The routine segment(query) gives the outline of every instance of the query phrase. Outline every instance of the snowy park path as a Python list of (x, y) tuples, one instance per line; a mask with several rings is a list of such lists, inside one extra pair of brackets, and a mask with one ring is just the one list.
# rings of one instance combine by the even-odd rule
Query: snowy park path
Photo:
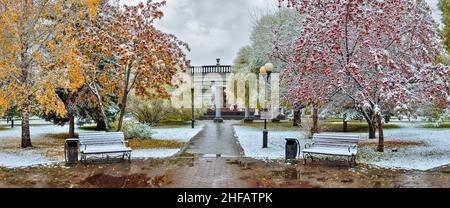
[(241, 156), (241, 148), (237, 140), (234, 136), (233, 125), (239, 121), (224, 121), (224, 123), (214, 123), (210, 121), (206, 121), (201, 123), (205, 125), (205, 126), (203, 131), (198, 134), (192, 139), (192, 143), (190, 145), (187, 149), (187, 153), (200, 154), (215, 154), (213, 155), (219, 154), (223, 156)]

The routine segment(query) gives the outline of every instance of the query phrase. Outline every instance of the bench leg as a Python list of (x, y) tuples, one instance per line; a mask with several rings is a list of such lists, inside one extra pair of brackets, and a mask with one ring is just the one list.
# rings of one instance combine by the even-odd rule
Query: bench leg
[(304, 153), (303, 154), (303, 164), (306, 165), (307, 163), (307, 157), (308, 155)]
[(348, 163), (350, 167), (355, 166), (356, 166), (356, 156), (352, 155), (354, 156), (349, 157), (348, 159)]
[(357, 165), (356, 160), (356, 156), (354, 156), (356, 155), (352, 156), (353, 165), (356, 166)]

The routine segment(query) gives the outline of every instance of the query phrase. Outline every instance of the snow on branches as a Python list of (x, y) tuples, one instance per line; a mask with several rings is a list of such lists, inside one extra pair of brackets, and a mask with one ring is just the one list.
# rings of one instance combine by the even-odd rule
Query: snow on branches
[(279, 0), (298, 12), (306, 15), (303, 24), (303, 29), (295, 45), (295, 55), (283, 78), (284, 82), (295, 82), (297, 85), (291, 89), (291, 96), (312, 103), (320, 103), (337, 94), (343, 95), (354, 102), (355, 106), (359, 109), (369, 122), (374, 122), (379, 114), (397, 109), (407, 109), (408, 105), (433, 101), (448, 102), (447, 98), (449, 94), (448, 68), (442, 65), (430, 66), (439, 54), (440, 45), (436, 25), (432, 18), (430, 9), (425, 1), (403, 0)]
[[(429, 66), (438, 54), (439, 46), (436, 24), (432, 21), (430, 9), (425, 2), (409, 0), (400, 1), (388, 0), (384, 1), (354, 0), (321, 1), (315, 0), (288, 0), (289, 5), (299, 12), (307, 14), (303, 25), (304, 29), (301, 33), (296, 43), (296, 52), (290, 67), (286, 71), (285, 81), (290, 82), (310, 76), (318, 79), (302, 82), (298, 80), (299, 86), (292, 90), (299, 98), (304, 99), (313, 96), (320, 100), (324, 99), (322, 95), (329, 92), (329, 88), (338, 89), (361, 107), (367, 104), (365, 108), (373, 111), (377, 105), (381, 109), (391, 108), (391, 104), (428, 101), (430, 96), (448, 96), (448, 76), (442, 76), (449, 72), (444, 66)], [(315, 86), (315, 90), (310, 90), (311, 85)], [(313, 84), (321, 81), (323, 85)], [(299, 89), (303, 91), (299, 94)]]

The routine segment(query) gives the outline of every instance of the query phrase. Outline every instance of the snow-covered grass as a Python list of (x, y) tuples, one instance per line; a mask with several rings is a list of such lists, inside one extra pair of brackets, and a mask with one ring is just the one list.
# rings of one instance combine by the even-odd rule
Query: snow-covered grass
[[(54, 163), (59, 163), (64, 162), (61, 160), (45, 156), (45, 150), (36, 149), (29, 149), (14, 151), (9, 151), (8, 149), (0, 148), (0, 160), (0, 166), (10, 168), (24, 167), (49, 164)], [(159, 128), (151, 130), (155, 133), (151, 137), (160, 140), (172, 140), (180, 142), (188, 142), (203, 129), (204, 125), (198, 125), (193, 130), (189, 127), (171, 128)], [(43, 137), (49, 134), (60, 134), (68, 132), (68, 126), (56, 126), (41, 120), (34, 121), (36, 125), (31, 125), (30, 129), (31, 137), (35, 139)], [(132, 158), (161, 158), (170, 157), (178, 153), (181, 149), (160, 148), (162, 149), (137, 149), (132, 151)], [(6, 127), (7, 129), (0, 131), (0, 147), (1, 147), (3, 141), (15, 139), (20, 140), (21, 130), (20, 125), (13, 129)], [(77, 128), (76, 132), (82, 132), (87, 130), (79, 129)], [(54, 147), (57, 148), (64, 148), (62, 147)]]
[(297, 138), (302, 145), (306, 144), (306, 139), (304, 134), (300, 131), (290, 131), (270, 130), (268, 134), (268, 148), (262, 149), (262, 131), (258, 128), (243, 126), (234, 126), (235, 135), (244, 151), (244, 156), (259, 159), (281, 159), (285, 157), (285, 138)]
[[(387, 147), (385, 153), (379, 153), (375, 151), (375, 145), (361, 145), (358, 151), (358, 162), (388, 168), (427, 170), (450, 164), (450, 129), (430, 129), (407, 127), (396, 129), (389, 129), (385, 130), (385, 137), (386, 142), (392, 141), (421, 143), (425, 145), (397, 146), (398, 152), (392, 152), (391, 148)], [(262, 130), (252, 127), (234, 126), (235, 134), (244, 150), (245, 156), (260, 159), (283, 159), (285, 156), (285, 137), (297, 137), (302, 147), (308, 142), (301, 130), (269, 131), (269, 142), (267, 150), (262, 148)], [(368, 133), (360, 134), (362, 138), (368, 138)], [(367, 140), (363, 142), (372, 142)]]
[(384, 153), (376, 152), (374, 147), (369, 146), (360, 148), (358, 157), (360, 162), (388, 168), (427, 170), (450, 164), (450, 129), (434, 129), (412, 128), (403, 128), (399, 129), (390, 129), (385, 131), (386, 142), (392, 141), (407, 142), (412, 142), (423, 143), (423, 145), (404, 146), (396, 147), (399, 152), (393, 152), (391, 147), (386, 148)]
[(180, 151), (180, 149), (142, 149), (140, 150), (133, 150), (132, 154), (132, 158), (142, 159), (143, 158), (163, 158), (170, 157), (174, 155)]
[(196, 125), (196, 126), (193, 130), (190, 126), (188, 127), (168, 128), (158, 128), (153, 129), (151, 130), (155, 133), (152, 134), (152, 138), (160, 140), (173, 140), (183, 142), (187, 142), (189, 141), (195, 136), (204, 128), (204, 124), (200, 124), (202, 125)]
[(62, 162), (60, 161), (54, 160), (46, 157), (41, 154), (34, 151), (26, 150), (21, 151), (23, 152), (0, 152), (0, 166), (10, 168), (14, 168), (32, 166), (48, 164), (59, 162)]

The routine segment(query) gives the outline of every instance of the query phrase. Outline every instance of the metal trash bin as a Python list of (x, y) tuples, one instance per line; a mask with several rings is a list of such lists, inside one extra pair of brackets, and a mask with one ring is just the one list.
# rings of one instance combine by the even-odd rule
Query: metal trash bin
[(299, 155), (300, 151), (299, 152), (300, 144), (298, 140), (299, 139), (293, 138), (285, 138), (286, 142), (285, 151), (285, 155), (286, 161), (292, 160), (296, 160), (298, 155)]
[(66, 164), (77, 164), (78, 160), (78, 148), (79, 140), (77, 139), (66, 139), (65, 143), (65, 147), (64, 151), (65, 155), (65, 160)]

